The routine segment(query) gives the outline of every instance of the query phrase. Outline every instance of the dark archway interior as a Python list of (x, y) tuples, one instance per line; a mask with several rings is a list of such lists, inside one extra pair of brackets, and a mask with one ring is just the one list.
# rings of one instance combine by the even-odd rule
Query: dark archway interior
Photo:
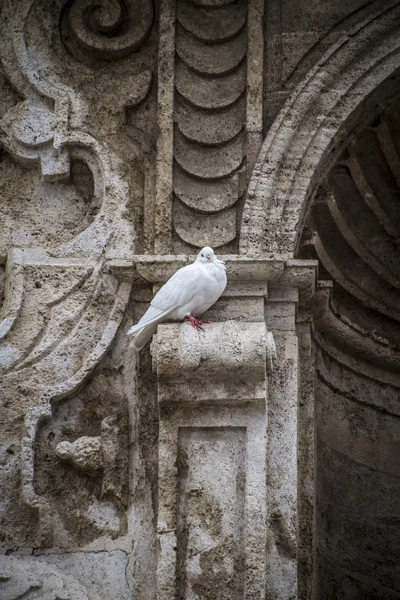
[(318, 597), (322, 600), (369, 600), (400, 598), (400, 239), (400, 99), (392, 94), (396, 79), (392, 77), (390, 98), (385, 96), (386, 84), (374, 92), (375, 115), (361, 106), (354, 122), (359, 121), (349, 134), (340, 158), (330, 165), (326, 176), (318, 186), (304, 231), (299, 255), (304, 258), (318, 258), (321, 264), (320, 278), (327, 281), (320, 286), (314, 308), (314, 334), (316, 353), (316, 481)]

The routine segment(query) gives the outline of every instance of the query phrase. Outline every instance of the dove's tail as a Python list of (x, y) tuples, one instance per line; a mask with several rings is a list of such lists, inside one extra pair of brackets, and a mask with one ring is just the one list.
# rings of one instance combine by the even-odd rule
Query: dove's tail
[(140, 350), (151, 338), (157, 329), (157, 325), (147, 325), (138, 331), (134, 337), (132, 344), (136, 350)]
[(134, 337), (133, 345), (138, 351), (143, 347), (156, 331), (157, 325), (161, 322), (172, 312), (173, 308), (168, 308), (170, 309), (161, 312), (153, 307), (149, 307), (149, 309), (138, 323), (130, 328), (126, 334), (135, 336)]

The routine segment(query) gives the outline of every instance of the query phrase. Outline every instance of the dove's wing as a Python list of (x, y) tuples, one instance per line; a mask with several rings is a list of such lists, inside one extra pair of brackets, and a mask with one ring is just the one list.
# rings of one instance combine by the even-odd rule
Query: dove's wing
[(151, 307), (161, 310), (165, 310), (171, 308), (176, 308), (186, 304), (199, 292), (201, 285), (201, 267), (195, 264), (191, 264), (178, 270), (159, 291), (150, 303)]
[(159, 322), (165, 318), (177, 308), (186, 304), (201, 290), (201, 271), (198, 265), (192, 264), (179, 269), (158, 292), (151, 302), (149, 308), (136, 325), (135, 325), (127, 332), (130, 334), (137, 332), (149, 325), (153, 325)]

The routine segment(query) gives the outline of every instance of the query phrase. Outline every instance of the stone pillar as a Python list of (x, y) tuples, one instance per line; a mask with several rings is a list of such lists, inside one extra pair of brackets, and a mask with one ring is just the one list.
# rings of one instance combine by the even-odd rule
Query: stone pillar
[[(151, 347), (153, 370), (156, 377), (160, 421), (158, 465), (158, 515), (157, 600), (193, 598), (227, 600), (305, 600), (299, 590), (305, 589), (309, 575), (299, 571), (299, 563), (312, 567), (312, 541), (299, 526), (299, 514), (313, 504), (313, 489), (308, 485), (313, 469), (308, 446), (313, 440), (313, 424), (310, 419), (313, 396), (299, 358), (299, 346), (296, 327), (299, 305), (306, 307), (315, 292), (316, 261), (279, 261), (226, 256), (228, 286), (220, 300), (204, 315), (213, 321), (204, 327), (204, 332), (197, 332), (188, 323), (160, 325)], [(156, 288), (185, 262), (179, 256), (161, 257), (137, 257), (136, 274)], [(309, 363), (309, 338), (304, 333), (302, 357)], [(298, 410), (307, 388), (307, 411)], [(277, 356), (273, 361), (276, 338)]]
[(270, 288), (269, 298), (266, 303), (266, 321), (276, 340), (277, 354), (276, 367), (269, 381), (268, 398), (267, 492), (267, 564), (266, 587), (268, 600), (297, 598), (297, 494), (298, 468), (297, 464), (298, 378), (298, 342), (296, 332), (296, 309), (298, 301), (298, 288)]
[(159, 541), (158, 584), (158, 599), (184, 598), (255, 599), (264, 597), (266, 564), (265, 548), (266, 538), (266, 483), (265, 460), (267, 431), (266, 404), (266, 365), (268, 352), (273, 350), (271, 339), (263, 322), (248, 323), (228, 321), (209, 325), (203, 333), (196, 332), (188, 323), (161, 325), (153, 345), (153, 362), (158, 378), (158, 394), (160, 410), (158, 537)]
[(311, 331), (311, 308), (299, 308), (297, 316), (297, 331), (299, 347), (299, 391), (298, 414), (298, 487), (297, 491), (298, 521), (298, 593), (300, 600), (315, 600), (315, 586), (316, 574), (314, 570), (315, 562), (315, 546), (313, 542), (316, 538), (315, 489), (315, 418), (316, 414), (315, 403), (315, 351)]

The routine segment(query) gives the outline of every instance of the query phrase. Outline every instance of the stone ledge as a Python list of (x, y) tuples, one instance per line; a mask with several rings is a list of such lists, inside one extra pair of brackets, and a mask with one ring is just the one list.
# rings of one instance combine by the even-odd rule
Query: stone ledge
[[(275, 287), (292, 287), (300, 289), (300, 301), (308, 301), (313, 295), (315, 291), (318, 273), (318, 260), (296, 260), (282, 261), (268, 259), (264, 257), (252, 258), (235, 255), (223, 255), (218, 257), (225, 261), (229, 283), (224, 295), (228, 296), (239, 295), (267, 295), (265, 284), (269, 283)], [(162, 284), (180, 268), (194, 261), (197, 255), (137, 255), (130, 261), (114, 259), (107, 262), (108, 269), (120, 278), (127, 278), (136, 283)]]

